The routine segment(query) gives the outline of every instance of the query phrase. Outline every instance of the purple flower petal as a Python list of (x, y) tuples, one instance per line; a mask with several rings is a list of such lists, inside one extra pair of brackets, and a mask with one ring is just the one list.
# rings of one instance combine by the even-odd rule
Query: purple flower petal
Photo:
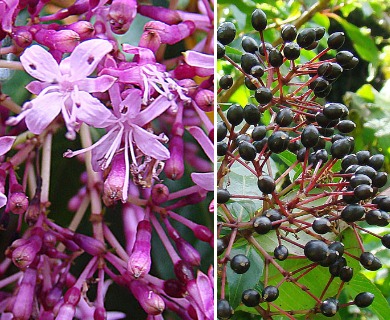
[(201, 128), (194, 126), (189, 126), (191, 127), (187, 127), (187, 129), (191, 134), (198, 142), (201, 146), (204, 151), (211, 161), (213, 161), (214, 157), (214, 148), (212, 143), (209, 138), (204, 132)]
[(5, 196), (6, 195), (0, 192), (0, 208), (6, 205), (7, 201), (7, 197)]
[(49, 83), (38, 81), (33, 81), (29, 83), (25, 88), (32, 93), (36, 95), (37, 95), (44, 89), (49, 86), (51, 86), (51, 84)]
[(97, 172), (101, 171), (101, 163), (103, 158), (107, 152), (117, 136), (118, 132), (112, 134), (106, 138), (106, 140), (99, 145), (92, 149), (91, 153), (92, 153), (91, 161), (93, 170)]
[(0, 137), (0, 156), (4, 155), (6, 153), (10, 150), (16, 138), (17, 137), (11, 136), (2, 136), (4, 137)]
[(32, 109), (26, 116), (26, 124), (29, 130), (35, 134), (40, 134), (55, 118), (60, 112), (63, 105), (63, 97), (61, 93), (55, 92), (51, 92), (38, 97), (30, 103), (34, 104), (33, 105)]
[(155, 135), (137, 126), (133, 126), (133, 133), (135, 142), (137, 146), (144, 154), (156, 159), (161, 160), (167, 160), (170, 156), (169, 150), (158, 141), (158, 136)]
[(189, 65), (195, 67), (197, 67), (209, 69), (212, 73), (210, 74), (213, 74), (214, 68), (214, 59), (213, 55), (204, 54), (196, 51), (189, 50), (183, 53), (185, 62)]
[(110, 52), (113, 48), (110, 42), (106, 40), (100, 39), (93, 39), (91, 40), (85, 41), (78, 45), (74, 50), (70, 56), (70, 63), (71, 77), (73, 81), (75, 81), (84, 78), (89, 75), (95, 70), (97, 65), (106, 54)]
[(58, 64), (51, 54), (41, 47), (35, 44), (34, 46), (27, 48), (23, 54), (20, 58), (22, 64), (27, 73), (28, 73), (33, 77), (39, 80), (46, 82), (55, 83), (59, 82), (62, 78)]
[(208, 172), (210, 173), (193, 173), (191, 174), (191, 178), (195, 184), (208, 191), (213, 191), (214, 189), (214, 173), (212, 172)]
[(123, 44), (122, 47), (124, 52), (136, 55), (138, 56), (137, 62), (139, 62), (139, 64), (145, 64), (149, 63), (153, 64), (156, 62), (154, 53), (149, 49), (147, 48), (137, 47), (127, 44)]
[(141, 102), (141, 96), (142, 92), (140, 90), (136, 89), (130, 89), (128, 94), (124, 100), (119, 104), (120, 108), (118, 109), (122, 110), (127, 107), (127, 111), (125, 113), (130, 122), (132, 122), (134, 118), (138, 117), (138, 116), (140, 112), (142, 100)]
[(141, 127), (150, 122), (154, 119), (160, 115), (165, 111), (171, 106), (172, 102), (167, 99), (166, 97), (161, 95), (150, 104), (146, 109), (142, 110), (134, 120), (135, 123)]
[(78, 97), (79, 101), (76, 102), (80, 104), (79, 110), (78, 108), (77, 113), (77, 119), (78, 119), (87, 124), (93, 126), (97, 128), (104, 128), (110, 125), (115, 121), (115, 117), (112, 115), (111, 111), (104, 106), (97, 98), (95, 98), (88, 93), (83, 91), (78, 92)]
[(96, 78), (87, 78), (80, 80), (76, 82), (79, 87), (79, 90), (87, 92), (104, 92), (108, 90), (114, 83), (116, 80), (116, 78), (108, 75), (104, 75)]
[(202, 311), (206, 317), (205, 319), (214, 319), (214, 308), (213, 291), (213, 287), (208, 278), (204, 273), (198, 271), (197, 277), (195, 283), (195, 280), (191, 280), (187, 285), (187, 289), (192, 298)]

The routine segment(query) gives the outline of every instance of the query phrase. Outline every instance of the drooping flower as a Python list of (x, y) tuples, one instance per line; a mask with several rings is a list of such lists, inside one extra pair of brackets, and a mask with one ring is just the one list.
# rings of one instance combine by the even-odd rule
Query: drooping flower
[(112, 118), (111, 112), (97, 99), (89, 93), (96, 92), (103, 92), (109, 89), (115, 81), (114, 77), (106, 75), (95, 78), (88, 78), (105, 55), (112, 50), (112, 46), (107, 40), (93, 39), (84, 42), (77, 46), (68, 58), (66, 58), (58, 65), (53, 56), (37, 44), (27, 49), (20, 59), (24, 68), (30, 75), (39, 80), (31, 82), (27, 87), (30, 92), (39, 95), (34, 99), (24, 104), (22, 114), (9, 120), (7, 124), (15, 124), (25, 118), (28, 129), (35, 134), (40, 134), (53, 120), (61, 111), (68, 131), (67, 138), (75, 139), (75, 132), (80, 125), (81, 121), (100, 129), (106, 120)]
[[(162, 95), (155, 99), (151, 104), (141, 111), (141, 91), (137, 89), (130, 89), (126, 98), (119, 105), (113, 104), (113, 116), (107, 119), (103, 119), (102, 126), (108, 129), (107, 133), (103, 137), (90, 147), (76, 151), (69, 150), (63, 155), (66, 157), (72, 157), (90, 150), (92, 150), (92, 165), (95, 171), (104, 170), (110, 165), (114, 156), (124, 147), (124, 151), (125, 179), (122, 194), (123, 201), (126, 201), (128, 194), (128, 186), (130, 170), (132, 170), (134, 180), (137, 181), (136, 175), (142, 172), (144, 165), (152, 161), (156, 162), (168, 159), (170, 155), (168, 149), (160, 142), (166, 142), (167, 138), (162, 135), (158, 136), (143, 128), (146, 125), (165, 111), (171, 106), (171, 101)], [(119, 87), (118, 92), (110, 91), (110, 95), (119, 95)]]

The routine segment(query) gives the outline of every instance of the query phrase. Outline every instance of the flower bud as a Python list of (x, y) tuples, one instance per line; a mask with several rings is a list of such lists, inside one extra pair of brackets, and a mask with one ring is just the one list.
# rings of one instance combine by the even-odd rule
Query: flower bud
[(37, 254), (40, 250), (42, 245), (42, 238), (36, 235), (32, 235), (27, 241), (27, 242), (22, 245), (17, 247), (12, 253), (12, 260), (13, 262), (18, 268), (23, 269), (28, 267), (34, 260)]
[(31, 200), (29, 205), (25, 214), (25, 220), (29, 226), (30, 226), (34, 225), (37, 221), (40, 214), (41, 214), (40, 199), (40, 190), (37, 190), (37, 191), (33, 199)]
[(106, 206), (111, 206), (118, 200), (123, 198), (127, 199), (127, 195), (123, 195), (123, 191), (124, 187), (126, 173), (125, 162), (124, 154), (122, 153), (115, 156), (112, 161), (111, 169), (104, 183), (103, 200)]
[(162, 44), (169, 44), (171, 45), (177, 43), (191, 35), (195, 30), (195, 24), (191, 21), (185, 21), (176, 25), (171, 25), (171, 26), (159, 21), (151, 21), (146, 23), (144, 27), (144, 32), (149, 33), (157, 33), (159, 36)]
[(63, 30), (71, 30), (75, 32), (79, 35), (80, 41), (83, 41), (92, 38), (94, 35), (94, 31), (95, 31), (93, 26), (90, 22), (82, 20), (81, 20), (62, 27)]
[(179, 260), (174, 266), (174, 270), (175, 274), (179, 281), (180, 281), (185, 284), (189, 281), (195, 278), (194, 277), (194, 276), (192, 268), (188, 263), (182, 260)]
[(203, 89), (204, 90), (199, 90), (195, 96), (195, 102), (202, 111), (208, 112), (212, 111), (214, 108), (214, 94), (213, 92), (209, 90)]
[(179, 253), (183, 260), (187, 262), (191, 265), (194, 266), (198, 266), (200, 265), (201, 257), (198, 251), (189, 243), (180, 237), (179, 239), (175, 241), (177, 249)]
[(202, 225), (197, 225), (193, 230), (195, 237), (202, 241), (207, 242), (213, 240), (213, 234), (210, 229)]
[(29, 203), (28, 204), (28, 199), (24, 192), (14, 192), (16, 193), (12, 193), (9, 197), (9, 201), (8, 205), (11, 212), (18, 215), (25, 213), (28, 207)]
[(96, 307), (94, 313), (93, 318), (94, 316), (94, 320), (105, 320), (106, 318), (106, 310), (102, 307)]
[(30, 46), (33, 40), (33, 37), (30, 31), (23, 27), (18, 27), (13, 33), (13, 34), (12, 38), (16, 45), (22, 48), (26, 48), (26, 47)]
[(169, 296), (175, 298), (181, 298), (185, 297), (186, 293), (186, 288), (181, 282), (176, 279), (169, 279), (164, 281), (164, 286), (163, 284), (164, 292)]
[(140, 7), (139, 5), (138, 11), (141, 15), (146, 16), (154, 20), (162, 21), (163, 22), (169, 24), (177, 24), (181, 22), (182, 20), (177, 10), (171, 10), (163, 7), (159, 7), (157, 8), (154, 6), (145, 5), (141, 5)]
[(58, 30), (60, 31), (41, 29), (34, 36), (35, 40), (39, 43), (48, 47), (51, 49), (57, 50), (63, 53), (66, 52), (72, 52), (79, 43), (80, 39), (79, 35), (75, 32), (71, 30)]
[(34, 268), (28, 268), (24, 273), (23, 278), (20, 284), (19, 289), (12, 310), (13, 315), (15, 320), (29, 320), (32, 313), (34, 294), (36, 284), (37, 272)]
[(76, 306), (78, 303), (80, 299), (81, 293), (80, 289), (76, 288), (78, 287), (73, 286), (67, 290), (64, 296), (64, 302), (71, 305)]
[(133, 250), (130, 256), (128, 261), (127, 268), (131, 275), (137, 278), (141, 277), (149, 273), (151, 266), (151, 258), (150, 254), (151, 248), (151, 233), (152, 229), (149, 221), (143, 220), (138, 223), (136, 240), (134, 244)]
[(75, 306), (71, 304), (66, 303), (61, 306), (55, 319), (58, 320), (72, 320), (74, 317), (76, 310)]
[(66, 239), (65, 239), (61, 241), (69, 251), (73, 251), (73, 252), (81, 250), (80, 249), (80, 248), (74, 241)]
[(169, 190), (167, 186), (163, 184), (157, 184), (155, 185), (154, 185), (151, 192), (151, 197), (154, 204), (159, 205), (167, 201), (169, 197)]
[(130, 289), (132, 293), (138, 301), (146, 313), (150, 315), (158, 315), (163, 312), (165, 308), (165, 304), (162, 298), (157, 294), (153, 291), (149, 289), (146, 285), (140, 281), (135, 280), (130, 283)]
[(169, 149), (171, 157), (165, 162), (164, 171), (168, 178), (174, 180), (178, 180), (183, 176), (184, 172), (184, 162), (183, 158), (184, 144), (182, 137), (174, 135), (169, 143)]
[(91, 237), (82, 234), (76, 233), (75, 233), (73, 237), (73, 241), (83, 250), (89, 254), (93, 256), (97, 256), (105, 253), (106, 249), (105, 245), (101, 241)]
[(112, 31), (117, 34), (123, 34), (127, 32), (130, 26), (136, 15), (137, 11), (137, 1), (133, 0), (113, 0), (110, 6), (108, 16), (108, 20), (111, 26)]
[(47, 292), (42, 302), (47, 310), (52, 310), (54, 307), (60, 300), (62, 296), (62, 288), (57, 285), (55, 285)]

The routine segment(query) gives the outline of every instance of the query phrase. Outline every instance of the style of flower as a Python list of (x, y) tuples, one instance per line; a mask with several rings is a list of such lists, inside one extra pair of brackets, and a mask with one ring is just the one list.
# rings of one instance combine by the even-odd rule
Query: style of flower
[[(66, 157), (72, 157), (90, 150), (92, 150), (92, 166), (95, 171), (103, 170), (107, 169), (115, 155), (124, 147), (125, 165), (125, 178), (124, 189), (122, 193), (123, 201), (127, 200), (130, 168), (134, 171), (141, 170), (143, 163), (150, 161), (151, 158), (159, 161), (166, 160), (170, 157), (169, 150), (160, 142), (167, 142), (167, 138), (163, 135), (158, 136), (143, 128), (170, 107), (172, 102), (162, 95), (156, 98), (151, 104), (141, 111), (142, 102), (141, 97), (142, 92), (137, 89), (130, 89), (126, 98), (117, 105), (113, 103), (113, 116), (107, 119), (103, 119), (101, 126), (108, 129), (106, 134), (92, 146), (76, 151), (69, 150), (63, 154)], [(110, 89), (110, 95), (120, 96), (119, 87), (116, 83), (111, 91)], [(149, 159), (144, 159), (145, 155)]]
[(35, 45), (27, 49), (20, 59), (23, 66), (27, 73), (40, 81), (32, 81), (26, 88), (32, 93), (39, 95), (34, 99), (24, 104), (22, 113), (16, 117), (9, 119), (7, 123), (13, 125), (25, 118), (28, 129), (35, 134), (40, 134), (57, 116), (61, 111), (68, 131), (67, 135), (68, 139), (74, 139), (81, 121), (99, 128), (104, 127), (103, 122), (112, 118), (112, 114), (101, 102), (89, 93), (96, 92), (103, 92), (109, 89), (115, 81), (114, 77), (106, 75), (95, 78), (88, 78), (105, 55), (111, 51), (113, 47), (107, 40), (94, 39), (83, 42), (75, 48), (71, 55), (63, 60), (58, 64), (51, 54), (39, 46)]

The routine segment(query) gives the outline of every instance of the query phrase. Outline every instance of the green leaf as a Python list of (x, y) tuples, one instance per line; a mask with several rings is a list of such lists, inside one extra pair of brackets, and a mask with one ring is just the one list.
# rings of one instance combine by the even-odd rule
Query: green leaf
[(230, 267), (230, 265), (227, 266), (227, 279), (229, 286), (229, 301), (233, 309), (237, 308), (241, 301), (242, 292), (247, 289), (254, 288), (259, 281), (263, 273), (264, 263), (262, 259), (255, 249), (251, 245), (247, 244), (239, 247), (234, 247), (231, 252), (230, 256), (233, 257), (238, 254), (243, 254), (247, 256), (250, 261), (250, 267), (248, 271), (244, 274), (236, 274)]
[(237, 201), (231, 202), (226, 204), (230, 212), (238, 221), (245, 222), (249, 221), (253, 215), (253, 214), (257, 209), (254, 203), (254, 202), (247, 200), (243, 200), (241, 201)]
[(375, 296), (374, 300), (371, 306), (367, 308), (372, 311), (380, 320), (384, 320), (388, 319), (388, 315), (390, 314), (390, 309), (389, 304), (385, 298), (380, 290), (368, 279), (364, 275), (360, 274), (356, 274), (352, 280), (349, 285), (345, 286), (345, 292), (353, 299), (358, 294), (362, 292), (372, 292)]
[(346, 32), (348, 36), (352, 41), (353, 46), (361, 58), (375, 65), (377, 65), (379, 58), (379, 51), (375, 44), (374, 40), (368, 35), (363, 33), (360, 28), (350, 23), (344, 19), (338, 16), (334, 16), (335, 20), (336, 20), (342, 25)]

